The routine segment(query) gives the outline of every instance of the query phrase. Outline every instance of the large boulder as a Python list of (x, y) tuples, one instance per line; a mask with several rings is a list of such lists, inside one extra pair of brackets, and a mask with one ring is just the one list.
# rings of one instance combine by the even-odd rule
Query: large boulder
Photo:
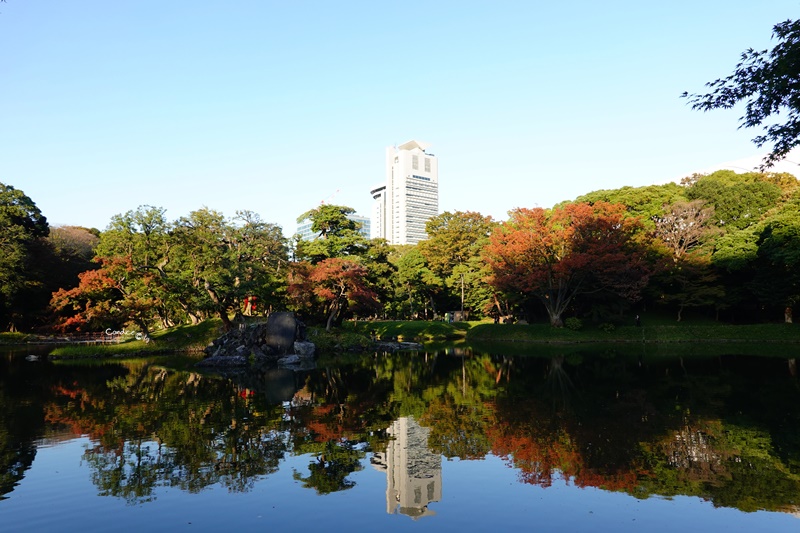
[(304, 325), (290, 312), (277, 312), (269, 315), (267, 321), (253, 324), (239, 324), (238, 328), (230, 330), (212, 342), (205, 350), (207, 357), (198, 364), (202, 366), (218, 367), (245, 366), (252, 364), (260, 368), (276, 364), (281, 357), (297, 354), (313, 363), (315, 344), (305, 341), (304, 335), (305, 331)]
[(294, 314), (290, 312), (276, 312), (269, 315), (266, 325), (266, 329), (264, 337), (264, 342), (278, 354), (288, 354), (293, 347), (299, 330), (298, 322)]

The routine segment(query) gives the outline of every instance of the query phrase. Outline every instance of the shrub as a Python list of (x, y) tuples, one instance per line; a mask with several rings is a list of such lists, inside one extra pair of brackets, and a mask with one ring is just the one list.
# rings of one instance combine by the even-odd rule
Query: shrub
[(612, 332), (616, 329), (614, 324), (612, 323), (604, 323), (599, 325), (600, 329), (607, 333), (611, 333)]
[(582, 321), (578, 318), (574, 317), (570, 317), (565, 320), (565, 327), (573, 331), (577, 331), (582, 329), (583, 325)]

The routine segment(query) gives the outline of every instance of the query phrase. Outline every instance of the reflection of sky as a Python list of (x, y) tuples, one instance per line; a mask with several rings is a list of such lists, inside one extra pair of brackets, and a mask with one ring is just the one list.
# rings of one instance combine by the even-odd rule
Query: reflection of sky
[[(638, 532), (679, 531), (798, 531), (800, 520), (790, 515), (778, 513), (744, 513), (735, 509), (715, 508), (711, 503), (696, 498), (680, 497), (670, 500), (659, 498), (640, 500), (623, 493), (609, 492), (594, 488), (578, 488), (557, 479), (549, 488), (519, 484), (517, 470), (507, 467), (501, 459), (488, 455), (484, 461), (443, 461), (443, 501), (436, 504), (437, 518), (447, 521), (448, 527), (470, 530), (489, 530), (500, 525), (542, 531), (634, 531)], [(482, 510), (482, 516), (476, 516), (478, 508)]]
[(430, 504), (436, 515), (419, 522), (385, 512), (386, 473), (369, 467), (369, 455), (364, 460), (363, 469), (348, 476), (356, 485), (351, 489), (322, 496), (291, 478), (294, 469), (306, 476), (313, 455), (286, 457), (278, 472), (257, 480), (251, 492), (231, 493), (217, 485), (195, 494), (159, 486), (152, 502), (128, 506), (123, 499), (97, 496), (97, 490), (91, 482), (91, 470), (81, 459), (88, 439), (77, 439), (39, 448), (33, 465), (21, 482), (0, 505), (0, 522), (3, 531), (122, 531), (229, 530), (285, 528), (289, 530), (413, 531), (489, 531), (512, 526), (525, 531), (756, 531), (797, 531), (800, 521), (789, 515), (774, 513), (744, 513), (731, 509), (717, 508), (697, 498), (679, 497), (672, 500), (657, 498), (638, 500), (625, 494), (577, 488), (557, 480), (548, 488), (519, 483), (517, 470), (508, 467), (503, 460), (492, 456), (477, 461), (442, 460), (443, 478), (442, 501)]

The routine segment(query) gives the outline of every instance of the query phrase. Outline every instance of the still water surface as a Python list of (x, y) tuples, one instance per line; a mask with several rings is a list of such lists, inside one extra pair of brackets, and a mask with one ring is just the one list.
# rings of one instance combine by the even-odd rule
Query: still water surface
[(800, 530), (800, 387), (793, 358), (697, 352), (689, 356), (620, 353), (613, 349), (518, 355), (498, 349), (484, 352), (450, 349), (413, 353), (334, 357), (319, 361), (317, 369), (299, 372), (275, 369), (255, 375), (241, 376), (196, 372), (191, 358), (171, 357), (124, 361), (27, 361), (30, 350), (6, 352), (0, 359), (0, 531), (214, 530), (292, 528), (302, 530), (402, 531), (519, 529), (590, 531)]

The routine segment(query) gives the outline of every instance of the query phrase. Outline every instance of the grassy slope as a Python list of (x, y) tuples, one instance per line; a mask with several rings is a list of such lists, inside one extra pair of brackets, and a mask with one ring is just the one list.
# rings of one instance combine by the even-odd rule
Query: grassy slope
[(343, 328), (368, 336), (373, 336), (382, 340), (392, 340), (396, 339), (408, 341), (455, 340), (464, 338), (472, 325), (466, 322), (449, 324), (443, 322), (417, 321), (360, 321), (358, 322), (346, 322)]
[(0, 345), (24, 344), (34, 336), (22, 333), (14, 332), (0, 332)]
[(150, 342), (132, 340), (117, 344), (95, 345), (65, 345), (59, 346), (52, 350), (50, 355), (64, 357), (81, 357), (123, 355), (139, 355), (178, 352), (198, 352), (205, 348), (212, 341), (222, 334), (221, 320), (213, 319), (194, 326), (190, 325), (183, 325), (152, 333)]
[(349, 323), (345, 326), (367, 336), (372, 332), (382, 339), (394, 339), (426, 341), (463, 339), (469, 342), (524, 342), (547, 343), (614, 343), (733, 342), (800, 342), (800, 326), (796, 324), (769, 324), (731, 325), (710, 321), (678, 322), (648, 317), (643, 327), (627, 326), (618, 326), (608, 330), (590, 324), (576, 331), (565, 328), (554, 328), (546, 324), (496, 324), (488, 322), (467, 322), (448, 324), (441, 322), (407, 321), (385, 321)]
[[(676, 323), (673, 317), (651, 315), (644, 317), (643, 327), (628, 325), (604, 329), (595, 325), (587, 325), (577, 331), (564, 328), (553, 328), (546, 324), (496, 324), (489, 322), (461, 322), (453, 323), (418, 321), (368, 321), (346, 322), (341, 330), (328, 334), (316, 328), (309, 328), (309, 340), (316, 343), (322, 351), (339, 351), (343, 348), (367, 348), (370, 336), (385, 340), (400, 340), (430, 343), (445, 342), (449, 345), (465, 342), (476, 348), (497, 343), (539, 345), (538, 351), (549, 345), (561, 351), (566, 345), (604, 344), (620, 346), (625, 345), (668, 345), (706, 343), (787, 344), (800, 343), (800, 324), (776, 324), (729, 325), (707, 320), (695, 320)], [(195, 326), (184, 325), (153, 333), (149, 343), (133, 340), (119, 344), (99, 345), (64, 345), (55, 347), (51, 355), (65, 357), (130, 356), (175, 352), (199, 352), (222, 333), (221, 321), (210, 320)], [(0, 343), (21, 343), (31, 337), (21, 334), (1, 334)]]

